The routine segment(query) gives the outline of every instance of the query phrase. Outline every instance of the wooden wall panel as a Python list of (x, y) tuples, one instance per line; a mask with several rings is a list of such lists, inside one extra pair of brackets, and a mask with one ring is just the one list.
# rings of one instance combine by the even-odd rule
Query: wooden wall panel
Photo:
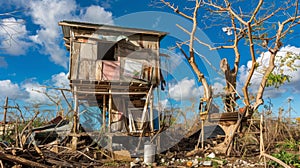
[[(145, 36), (136, 34), (129, 37), (129, 41), (122, 41), (118, 47), (119, 51), (118, 51), (116, 56), (121, 56), (115, 61), (101, 60), (98, 56), (99, 52), (99, 48), (96, 43), (74, 42), (73, 45), (71, 64), (71, 80), (95, 80), (99, 81), (112, 80), (120, 80), (120, 74), (123, 75), (124, 71), (125, 59), (131, 59), (140, 63), (142, 66), (140, 74), (138, 78), (152, 81), (153, 84), (157, 84), (159, 81), (159, 55), (158, 56), (159, 39), (154, 36)], [(123, 52), (130, 55), (122, 55)], [(141, 45), (146, 48), (140, 48), (142, 47), (136, 45)]]
[(80, 54), (80, 60), (88, 59), (91, 60), (97, 60), (97, 46), (96, 44), (86, 43), (81, 43)]
[(72, 53), (71, 58), (71, 66), (70, 70), (71, 70), (70, 74), (71, 76), (71, 80), (76, 80), (78, 76), (79, 61), (80, 47), (80, 43), (74, 42), (73, 45)]
[(87, 80), (89, 75), (89, 73), (88, 60), (82, 60), (78, 63), (80, 64), (79, 66), (79, 70), (78, 79), (83, 80)]
[(101, 81), (102, 79), (102, 61), (101, 60), (97, 60), (96, 63), (96, 70), (95, 74), (96, 72), (96, 77), (95, 77), (97, 81)]
[(90, 60), (84, 59), (86, 60), (82, 60), (80, 61), (79, 72), (78, 79), (83, 80), (95, 80), (96, 78), (96, 61), (92, 60)]

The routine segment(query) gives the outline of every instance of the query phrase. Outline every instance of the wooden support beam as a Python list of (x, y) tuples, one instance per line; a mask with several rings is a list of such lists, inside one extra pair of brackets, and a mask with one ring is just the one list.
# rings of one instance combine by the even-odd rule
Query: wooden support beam
[(142, 120), (141, 118), (142, 122), (142, 132), (140, 134), (139, 141), (135, 151), (137, 152), (140, 146), (142, 139), (142, 137), (145, 131), (145, 130), (146, 114), (147, 110), (150, 97), (152, 94), (153, 84), (152, 84), (148, 93), (146, 99), (142, 115)]
[(103, 95), (103, 103), (102, 118), (102, 129), (105, 133), (106, 123), (106, 108), (107, 110), (106, 103), (106, 95)]
[(147, 95), (144, 107), (142, 115), (142, 118), (143, 126), (146, 120), (146, 114), (149, 102), (150, 97), (152, 94), (153, 86), (152, 84)]
[(111, 129), (111, 119), (112, 105), (112, 97), (111, 90), (109, 90), (109, 98), (108, 113), (108, 130), (110, 133)]
[(201, 139), (202, 137), (201, 142), (201, 148), (204, 149), (204, 120), (201, 119)]
[(150, 120), (149, 118), (150, 124), (150, 129), (152, 133), (154, 130), (154, 122), (153, 107), (153, 95), (151, 92), (150, 101), (150, 115), (149, 116)]
[[(72, 132), (75, 134), (79, 133), (78, 132), (78, 127), (79, 123), (77, 122), (79, 122), (78, 113), (78, 99), (77, 94), (76, 92), (77, 88), (75, 85), (74, 90), (74, 108), (73, 112), (74, 110), (73, 117), (73, 128)], [(77, 146), (78, 138), (77, 136), (73, 136), (72, 139), (72, 150), (75, 150), (73, 151), (77, 150)]]
[(148, 93), (146, 92), (112, 92), (111, 90), (108, 92), (102, 92), (86, 91), (73, 91), (77, 93), (90, 94), (97, 94), (102, 95), (100, 94), (105, 95), (145, 95)]

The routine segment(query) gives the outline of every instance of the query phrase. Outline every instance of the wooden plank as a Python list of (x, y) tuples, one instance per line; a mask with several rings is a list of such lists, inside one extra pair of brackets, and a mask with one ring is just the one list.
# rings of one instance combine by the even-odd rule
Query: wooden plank
[(146, 98), (145, 104), (142, 115), (142, 120), (143, 126), (145, 124), (146, 118), (146, 114), (148, 107), (148, 103), (152, 94), (153, 86), (152, 84)]
[(92, 94), (107, 95), (144, 95), (148, 93), (146, 92), (127, 92), (121, 91), (115, 92), (117, 91), (111, 91), (111, 90), (108, 92), (103, 92), (87, 91), (73, 91), (77, 93), (88, 94)]
[(204, 151), (204, 120), (201, 120), (201, 147)]
[(102, 128), (105, 133), (106, 123), (106, 109), (107, 111), (106, 104), (106, 95), (103, 95), (103, 103), (102, 118)]
[(7, 154), (0, 152), (0, 159), (2, 160), (6, 160), (8, 161), (20, 163), (20, 164), (29, 166), (30, 167), (44, 168), (48, 168), (48, 167), (50, 168), (50, 166), (45, 165), (40, 163), (29, 160), (26, 159), (21, 157), (15, 156), (8, 154)]
[(112, 104), (112, 99), (111, 90), (109, 90), (109, 98), (108, 113), (108, 131), (111, 132), (111, 118)]
[(78, 79), (87, 80), (96, 80), (96, 62), (93, 60), (92, 60), (85, 59), (80, 61), (79, 72)]
[(103, 80), (102, 79), (102, 61), (101, 60), (97, 60), (96, 63), (96, 68), (95, 72), (96, 70), (95, 75), (96, 75), (95, 79), (99, 81)]
[(94, 61), (89, 61), (89, 65), (88, 65), (90, 68), (89, 74), (89, 78), (87, 79), (92, 80), (96, 80), (96, 61), (92, 60)]
[(84, 60), (80, 59), (79, 66), (79, 70), (78, 79), (87, 80), (89, 79), (89, 69), (88, 60)]
[(135, 35), (130, 35), (128, 38), (130, 42), (136, 46), (140, 46), (138, 42), (140, 39), (140, 35), (134, 34)]
[(238, 119), (238, 112), (232, 112), (230, 113), (217, 113), (209, 114), (209, 121), (213, 122), (214, 121), (237, 121)]
[(154, 122), (153, 107), (153, 95), (151, 92), (150, 101), (150, 120), (149, 118), (150, 124), (150, 129), (152, 133), (154, 130)]
[(81, 43), (80, 52), (80, 61), (85, 60), (83, 59), (94, 60), (94, 61), (97, 60), (97, 46), (96, 44), (86, 43)]
[(104, 33), (106, 32), (110, 34), (113, 32), (114, 32), (120, 35), (125, 33), (128, 34), (146, 34), (156, 36), (164, 36), (168, 33), (158, 31), (142, 29), (130, 28), (121, 27), (106, 25), (102, 25), (89, 23), (73, 22), (75, 21), (70, 22), (66, 21), (61, 21), (63, 22), (59, 22), (59, 25), (69, 27), (76, 27), (78, 31), (79, 30), (83, 30), (86, 29), (95, 30), (93, 31), (94, 33), (96, 29), (98, 33), (99, 32)]
[(143, 43), (145, 48), (154, 49), (152, 50), (157, 50), (158, 48), (157, 41), (159, 41), (159, 38), (156, 36), (143, 35)]
[[(78, 132), (79, 124), (78, 109), (78, 99), (76, 91), (77, 89), (75, 85), (74, 92), (75, 92), (74, 95), (74, 108), (73, 112), (74, 110), (73, 117), (73, 128), (72, 132), (75, 134), (79, 133)], [(74, 136), (72, 138), (72, 150), (75, 151), (77, 150), (77, 147), (78, 137)]]
[(71, 65), (70, 70), (71, 70), (70, 74), (71, 76), (71, 80), (76, 80), (78, 76), (79, 64), (79, 59), (80, 47), (80, 43), (78, 43), (74, 42), (73, 45), (73, 47), (71, 57), (72, 58), (71, 61)]

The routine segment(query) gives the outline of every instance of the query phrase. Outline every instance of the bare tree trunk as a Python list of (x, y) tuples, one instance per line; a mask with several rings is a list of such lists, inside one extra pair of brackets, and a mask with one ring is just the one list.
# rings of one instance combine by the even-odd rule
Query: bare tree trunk
[(235, 107), (237, 98), (236, 93), (236, 80), (237, 72), (235, 68), (231, 70), (226, 58), (225, 58), (221, 60), (220, 65), (221, 70), (223, 71), (225, 76), (226, 82), (225, 95), (226, 93), (224, 102), (225, 104), (225, 111), (228, 112), (233, 112), (235, 111)]

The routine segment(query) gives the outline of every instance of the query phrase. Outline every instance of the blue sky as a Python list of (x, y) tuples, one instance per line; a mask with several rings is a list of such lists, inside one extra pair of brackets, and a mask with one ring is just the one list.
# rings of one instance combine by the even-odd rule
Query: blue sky
[[(172, 65), (182, 61), (182, 56), (178, 50), (168, 53), (167, 48), (173, 46), (175, 41), (179, 40), (184, 41), (188, 36), (175, 26), (176, 22), (187, 27), (191, 26), (190, 22), (173, 14), (171, 10), (152, 6), (150, 1), (132, 0), (128, 1), (122, 0), (93, 0), (89, 1), (69, 0), (12, 0), (7, 2), (3, 1), (0, 2), (0, 13), (16, 11), (8, 15), (0, 15), (1, 22), (0, 33), (0, 103), (3, 102), (5, 95), (12, 99), (17, 99), (25, 104), (31, 102), (45, 102), (49, 101), (45, 95), (39, 93), (34, 90), (55, 94), (55, 92), (40, 86), (63, 87), (68, 87), (67, 75), (68, 71), (68, 53), (63, 45), (61, 28), (57, 25), (60, 20), (73, 20), (90, 22), (104, 24), (113, 24), (123, 26), (152, 29), (169, 32), (169, 35), (161, 42), (162, 52), (166, 52), (174, 58), (170, 60)], [(187, 66), (183, 60), (182, 65), (171, 69), (169, 73), (176, 77), (176, 81), (168, 84), (169, 90), (165, 95), (161, 97), (162, 102), (167, 102), (166, 97), (170, 98), (168, 102), (181, 99), (185, 101), (192, 97), (198, 99), (203, 91), (202, 87), (194, 80), (192, 72), (186, 69)], [(292, 72), (287, 72), (293, 77), (290, 83), (278, 89), (270, 88), (266, 90), (265, 98), (270, 97), (273, 104), (273, 110), (276, 111), (280, 107), (287, 108), (287, 99), (292, 97), (293, 116), (300, 116), (300, 109), (296, 102), (300, 102), (300, 71)], [(198, 61), (209, 80), (212, 84), (216, 93), (220, 92), (224, 85), (220, 75), (204, 61), (198, 58)], [(206, 47), (196, 44), (195, 48), (210, 61), (218, 69), (220, 59), (231, 54), (231, 52), (223, 51), (209, 51)], [(288, 50), (300, 54), (299, 38), (296, 37), (286, 42), (280, 52), (284, 55)], [(207, 30), (203, 30), (199, 28), (196, 35), (209, 43), (215, 42), (216, 36), (219, 36), (214, 29)], [(239, 75), (238, 84), (242, 84), (248, 69), (250, 68), (250, 57), (242, 57)], [(260, 73), (256, 73), (252, 82), (254, 91), (259, 78)], [(266, 61), (263, 54), (257, 54), (257, 58), (262, 61)], [(233, 60), (229, 55), (229, 62)], [(226, 38), (226, 34), (221, 35)], [(269, 54), (265, 51), (265, 55)]]

